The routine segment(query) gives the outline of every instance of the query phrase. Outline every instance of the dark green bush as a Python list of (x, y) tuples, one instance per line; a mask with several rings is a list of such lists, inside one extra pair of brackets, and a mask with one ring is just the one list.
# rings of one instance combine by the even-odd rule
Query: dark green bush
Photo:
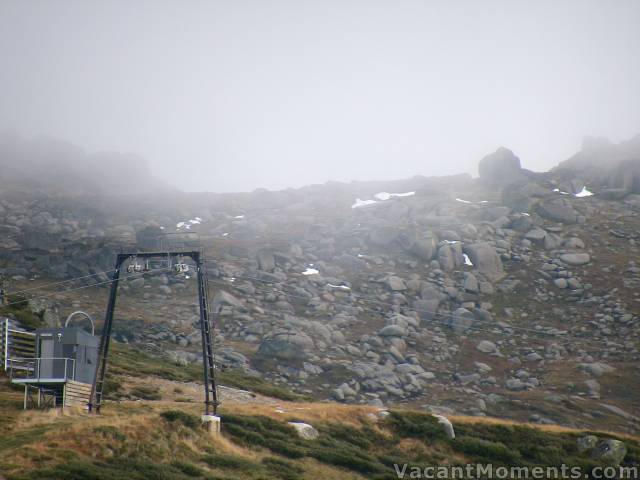
[(190, 477), (201, 477), (205, 475), (205, 472), (199, 467), (191, 463), (185, 462), (175, 461), (171, 463), (172, 467), (178, 470), (182, 473)]
[(240, 457), (217, 453), (209, 454), (202, 457), (202, 461), (212, 467), (229, 470), (250, 471), (261, 468), (258, 464), (249, 460)]
[(169, 410), (161, 413), (160, 416), (170, 423), (179, 423), (189, 428), (194, 429), (200, 426), (201, 422), (199, 418), (195, 415), (179, 410)]
[(503, 463), (513, 465), (517, 464), (521, 459), (517, 450), (513, 450), (502, 443), (493, 442), (479, 438), (469, 437), (460, 437), (453, 442), (453, 448), (457, 451), (473, 457), (474, 461), (489, 463)]
[(161, 400), (162, 397), (159, 391), (158, 387), (142, 385), (138, 385), (133, 388), (130, 392), (132, 396), (145, 400)]
[(409, 412), (391, 411), (386, 423), (395, 434), (402, 437), (406, 437), (417, 438), (427, 442), (431, 442), (437, 440), (444, 440), (447, 438), (442, 426), (439, 424), (437, 419), (430, 414), (417, 412)]
[(270, 478), (278, 478), (282, 480), (298, 480), (302, 478), (301, 474), (305, 473), (303, 469), (289, 462), (273, 457), (267, 457), (262, 460), (262, 463), (270, 474)]

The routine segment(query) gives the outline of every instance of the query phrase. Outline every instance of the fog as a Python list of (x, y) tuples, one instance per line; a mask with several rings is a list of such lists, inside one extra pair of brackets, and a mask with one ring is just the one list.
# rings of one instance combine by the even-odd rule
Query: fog
[(276, 189), (329, 181), (384, 179), (469, 172), (475, 175), (478, 159), (503, 144), (518, 153), (525, 168), (544, 171), (578, 150), (584, 134), (602, 135), (619, 142), (640, 132), (640, 1), (590, 1), (278, 1), (66, 1), (0, 0), (0, 127), (27, 136), (43, 135), (68, 141), (89, 152), (118, 151), (145, 157), (155, 175), (187, 191), (246, 191), (260, 187)]

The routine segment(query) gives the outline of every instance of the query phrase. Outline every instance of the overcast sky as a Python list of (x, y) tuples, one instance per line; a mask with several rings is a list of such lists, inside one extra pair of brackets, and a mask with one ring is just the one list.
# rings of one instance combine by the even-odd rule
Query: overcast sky
[(261, 187), (276, 189), (335, 180), (393, 179), (416, 175), (440, 175), (466, 171), (475, 174), (478, 160), (502, 144), (514, 150), (527, 168), (543, 171), (576, 152), (585, 134), (603, 135), (618, 141), (640, 133), (640, 0), (517, 1), (343, 0), (170, 1), (0, 0), (0, 129), (9, 129), (28, 136), (44, 134), (75, 143), (88, 151), (111, 150), (136, 153), (146, 158), (156, 174), (188, 191), (243, 191)]

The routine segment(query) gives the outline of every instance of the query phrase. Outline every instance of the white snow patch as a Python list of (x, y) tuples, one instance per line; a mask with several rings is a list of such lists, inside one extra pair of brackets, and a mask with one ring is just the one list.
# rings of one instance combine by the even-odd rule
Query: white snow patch
[(378, 203), (378, 201), (374, 200), (362, 200), (358, 198), (357, 198), (355, 202), (351, 207), (353, 209), (362, 207)]
[(570, 195), (570, 193), (562, 191), (558, 188), (557, 188), (553, 190), (554, 192), (559, 193), (563, 195)]
[(235, 218), (233, 219), (241, 219), (245, 218), (245, 215), (238, 215), (233, 217)]
[(473, 266), (473, 264), (470, 259), (468, 255), (465, 253), (463, 254), (465, 265), (472, 266)]
[(351, 288), (345, 285), (335, 285), (328, 283), (327, 286), (334, 289), (338, 289), (348, 291), (352, 290), (351, 289)]
[(411, 196), (415, 195), (415, 191), (411, 191), (411, 192), (400, 193), (396, 193), (380, 192), (374, 195), (374, 199), (375, 198), (381, 201), (385, 201), (391, 198), (396, 197), (404, 197)]
[(190, 220), (190, 223), (193, 224), (201, 224), (201, 218), (200, 220), (197, 216), (195, 219)]
[(587, 186), (584, 186), (582, 190), (578, 193), (573, 196), (580, 198), (587, 197), (595, 195), (585, 187)]
[(448, 240), (442, 240), (447, 244), (456, 244), (461, 242), (457, 241), (453, 240), (454, 241)]
[(186, 222), (180, 222), (176, 224), (176, 228), (181, 228), (185, 226), (186, 224)]
[(229, 232), (226, 232), (221, 235), (224, 237), (225, 237), (229, 235)]
[(455, 200), (461, 203), (468, 204), (485, 204), (490, 202), (488, 200), (484, 200), (476, 202), (470, 201), (464, 199), (458, 198), (455, 199)]
[(316, 269), (312, 268), (308, 268), (303, 272), (301, 273), (304, 275), (312, 275), (319, 274), (319, 271)]
[(530, 215), (530, 214), (525, 212), (521, 212), (521, 215), (529, 217)]
[(364, 258), (364, 255), (362, 254), (358, 254), (357, 257), (360, 258)]

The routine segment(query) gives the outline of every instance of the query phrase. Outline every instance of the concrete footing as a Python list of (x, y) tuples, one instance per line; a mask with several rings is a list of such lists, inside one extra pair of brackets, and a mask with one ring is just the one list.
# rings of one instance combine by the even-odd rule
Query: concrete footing
[(219, 436), (221, 431), (221, 418), (217, 416), (211, 415), (202, 415), (201, 419), (204, 427), (212, 436)]

